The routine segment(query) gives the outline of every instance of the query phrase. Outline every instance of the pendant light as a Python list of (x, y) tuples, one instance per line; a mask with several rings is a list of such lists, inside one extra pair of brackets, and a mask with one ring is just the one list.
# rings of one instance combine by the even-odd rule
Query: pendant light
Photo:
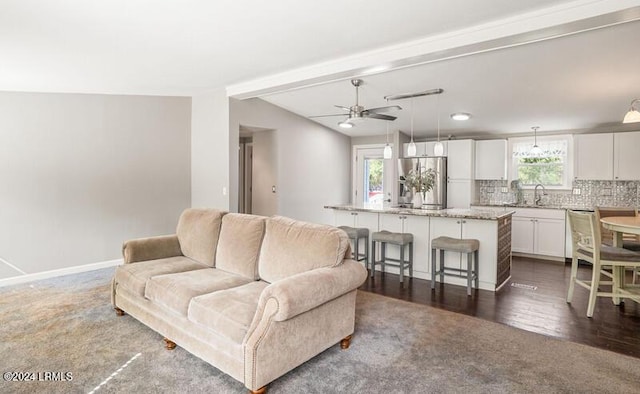
[(408, 146), (407, 151), (407, 156), (412, 157), (416, 156), (417, 150), (416, 144), (415, 143), (413, 139), (414, 119), (414, 113), (413, 96), (411, 99), (411, 140)]
[(386, 159), (391, 159), (392, 157), (392, 149), (390, 145), (389, 144), (389, 122), (387, 119), (386, 124), (386, 144), (383, 151), (383, 158)]
[(629, 111), (628, 111), (623, 120), (623, 123), (633, 123), (640, 122), (640, 113), (636, 107), (635, 108), (634, 104), (640, 104), (640, 99), (634, 99), (631, 103)]
[(444, 146), (442, 142), (440, 142), (440, 129), (439, 108), (439, 95), (436, 100), (437, 123), (437, 141), (435, 145), (434, 146), (434, 155), (437, 156), (443, 156), (444, 154)]
[(533, 156), (540, 156), (543, 152), (541, 148), (537, 145), (537, 130), (540, 128), (537, 126), (532, 127), (532, 128), (534, 132), (534, 144), (532, 148), (529, 153)]

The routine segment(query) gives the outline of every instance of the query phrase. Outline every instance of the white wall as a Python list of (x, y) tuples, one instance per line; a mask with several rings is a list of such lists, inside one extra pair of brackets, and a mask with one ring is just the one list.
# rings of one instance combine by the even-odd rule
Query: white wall
[[(229, 143), (230, 139), (229, 126), (229, 104), (225, 89), (221, 89), (192, 97), (191, 150), (191, 203), (192, 207), (207, 207), (228, 210), (234, 208), (229, 206), (231, 200), (237, 210), (237, 186), (236, 193), (230, 201), (232, 192), (229, 187), (230, 168), (235, 168), (235, 175), (237, 180), (238, 152), (237, 154), (238, 138), (236, 133), (235, 142), (235, 163), (230, 157)], [(227, 195), (223, 194), (226, 189)], [(231, 167), (230, 163), (234, 163)]]
[[(316, 123), (259, 99), (240, 100), (230, 99), (230, 138), (237, 140), (240, 125), (271, 129), (275, 131), (277, 159), (277, 190), (278, 214), (302, 220), (324, 223), (333, 223), (333, 213), (329, 210), (323, 209), (325, 205), (344, 203), (349, 201), (350, 179), (350, 138)], [(229, 180), (232, 184), (237, 183), (237, 175)], [(234, 143), (230, 143), (230, 155), (234, 150)]]
[[(174, 232), (180, 212), (190, 205), (190, 134), (191, 100), (187, 98), (73, 94), (53, 94), (0, 92), (0, 258), (28, 274), (121, 258), (121, 244), (126, 239)], [(7, 277), (17, 275), (0, 260), (0, 275)]]

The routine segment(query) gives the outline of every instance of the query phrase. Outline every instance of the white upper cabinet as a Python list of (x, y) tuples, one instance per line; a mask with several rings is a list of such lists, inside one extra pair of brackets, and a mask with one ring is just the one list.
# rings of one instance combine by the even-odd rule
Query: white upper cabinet
[[(416, 154), (414, 157), (434, 156), (434, 147), (437, 142), (416, 142)], [(409, 143), (403, 143), (403, 156), (401, 157), (407, 158), (412, 157), (407, 154), (408, 148)], [(443, 155), (447, 157), (447, 149), (448, 141), (442, 141), (444, 147), (444, 151)]]
[(640, 180), (640, 156), (637, 152), (640, 145), (640, 132), (627, 132), (623, 133), (592, 134), (578, 135), (574, 137), (575, 143), (575, 179), (588, 180)]
[(500, 180), (507, 179), (507, 140), (482, 140), (475, 143), (475, 180)]
[(618, 133), (614, 134), (614, 155), (614, 180), (640, 180), (640, 155), (638, 151), (640, 147), (640, 132), (627, 132), (625, 133)]
[(447, 175), (449, 179), (456, 179), (473, 180), (475, 175), (475, 140), (449, 140), (447, 148)]
[[(429, 156), (435, 156), (434, 149), (436, 142), (427, 142), (426, 145), (426, 155)], [(447, 156), (448, 152), (448, 141), (441, 141), (443, 145), (444, 150), (443, 151), (443, 156)]]
[(427, 154), (427, 143), (425, 142), (417, 142), (415, 143), (416, 147), (416, 155), (414, 156), (409, 156), (408, 153), (408, 149), (409, 143), (404, 143), (403, 146), (403, 156), (401, 156), (405, 158), (416, 157), (426, 156)]
[(614, 133), (606, 134), (587, 134), (574, 136), (575, 156), (575, 160), (574, 175), (575, 179), (588, 180), (609, 180), (613, 179), (614, 169), (614, 151), (613, 147), (614, 141)]

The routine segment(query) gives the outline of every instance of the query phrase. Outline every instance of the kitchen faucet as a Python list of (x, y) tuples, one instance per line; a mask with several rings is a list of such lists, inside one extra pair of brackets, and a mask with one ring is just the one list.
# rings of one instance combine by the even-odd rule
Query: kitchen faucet
[[(535, 205), (541, 205), (542, 196), (548, 195), (547, 194), (545, 187), (541, 184), (537, 184), (534, 189), (534, 193)], [(542, 190), (542, 194), (540, 195), (538, 195), (538, 190), (539, 186)]]

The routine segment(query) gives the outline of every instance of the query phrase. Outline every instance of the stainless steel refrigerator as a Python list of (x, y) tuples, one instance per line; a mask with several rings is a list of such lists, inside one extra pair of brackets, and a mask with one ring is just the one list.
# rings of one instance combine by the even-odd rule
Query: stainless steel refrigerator
[(435, 174), (435, 181), (432, 189), (425, 193), (422, 205), (422, 209), (445, 209), (447, 204), (447, 157), (417, 157), (413, 158), (398, 159), (398, 205), (407, 207), (411, 206), (413, 197), (410, 190), (401, 182), (412, 169), (421, 173), (430, 168), (434, 170)]

